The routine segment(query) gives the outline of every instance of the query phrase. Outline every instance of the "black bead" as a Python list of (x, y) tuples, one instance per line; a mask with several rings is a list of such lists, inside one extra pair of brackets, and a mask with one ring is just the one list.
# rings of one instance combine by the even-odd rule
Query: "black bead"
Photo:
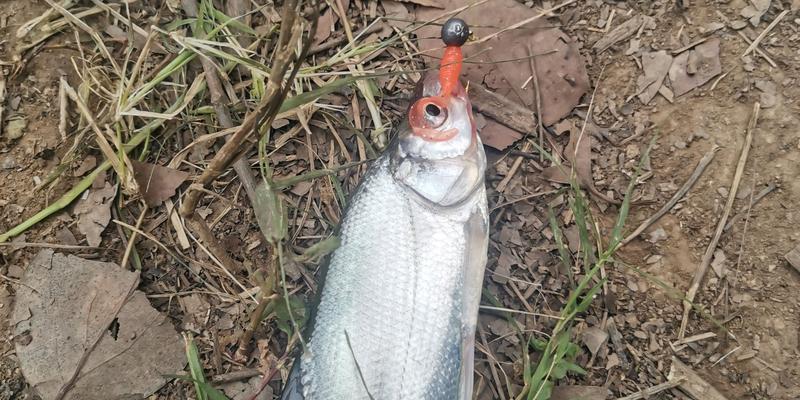
[(449, 46), (462, 46), (467, 40), (470, 34), (469, 27), (464, 20), (457, 18), (452, 18), (447, 20), (442, 27), (441, 33), (441, 37), (444, 43)]

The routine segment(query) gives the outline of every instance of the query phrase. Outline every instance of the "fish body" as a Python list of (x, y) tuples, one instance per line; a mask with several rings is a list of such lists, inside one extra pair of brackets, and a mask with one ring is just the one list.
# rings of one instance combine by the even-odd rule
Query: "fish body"
[(474, 338), (488, 243), (488, 215), (484, 180), (485, 156), (473, 122), (470, 103), (457, 78), (443, 95), (439, 77), (430, 74), (418, 87), (407, 118), (398, 130), (397, 138), (367, 172), (352, 197), (339, 230), (341, 244), (330, 257), (305, 351), (296, 361), (283, 395), (284, 400), (336, 400), (340, 399), (411, 400), (469, 399), (472, 393)]

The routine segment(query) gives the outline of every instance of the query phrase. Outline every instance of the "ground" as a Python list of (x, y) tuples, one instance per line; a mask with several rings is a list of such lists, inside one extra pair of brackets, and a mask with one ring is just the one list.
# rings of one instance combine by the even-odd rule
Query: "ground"
[[(619, 196), (636, 163), (655, 137), (648, 168), (636, 193), (644, 200), (632, 205), (626, 233), (660, 209), (692, 173), (697, 163), (716, 143), (720, 148), (714, 159), (680, 203), (637, 238), (620, 249), (605, 271), (610, 281), (594, 307), (575, 327), (577, 337), (592, 326), (606, 330), (612, 317), (623, 343), (604, 343), (595, 358), (584, 348), (577, 360), (589, 373), (568, 378), (569, 383), (608, 387), (614, 399), (666, 381), (672, 356), (680, 358), (729, 399), (799, 399), (800, 393), (800, 274), (783, 256), (800, 244), (800, 160), (799, 115), (800, 13), (790, 11), (761, 43), (777, 66), (756, 55), (741, 57), (748, 45), (734, 28), (719, 29), (722, 75), (671, 102), (659, 94), (646, 106), (634, 97), (641, 69), (634, 53), (628, 56), (629, 38), (598, 55), (590, 46), (605, 34), (603, 22), (613, 8), (619, 20), (636, 13), (655, 16), (658, 22), (642, 34), (642, 47), (673, 50), (697, 40), (710, 24), (738, 20), (747, 1), (684, 0), (682, 9), (667, 1), (597, 1), (578, 1), (563, 29), (582, 43), (594, 94), (593, 121), (611, 132), (594, 140), (593, 175), (599, 191)], [(60, 138), (58, 87), (60, 77), (78, 83), (71, 59), (78, 55), (71, 32), (44, 43), (16, 77), (8, 78), (4, 118), (23, 114), (29, 121), (22, 137), (13, 140), (0, 134), (0, 232), (4, 232), (42, 209), (70, 188), (79, 179), (68, 172), (54, 187), (38, 191), (30, 190), (47, 177), (73, 142)], [(539, 268), (517, 266), (499, 272), (504, 247), (522, 240), (516, 255), (553, 254), (552, 232), (537, 226), (534, 238), (530, 222), (515, 217), (527, 212), (541, 213), (537, 220), (546, 224), (546, 206), (555, 204), (553, 197), (537, 198), (492, 212), (492, 249), (486, 281), (487, 289), (510, 309), (523, 310), (529, 301), (537, 311), (556, 313), (561, 304), (557, 292), (563, 282), (552, 272), (555, 258), (540, 258)], [(247, 317), (243, 307), (220, 300), (194, 297), (178, 301), (157, 294), (198, 288), (174, 274), (158, 246), (142, 244), (142, 254), (148, 253), (163, 266), (144, 272), (141, 288), (158, 310), (167, 313), (177, 328), (199, 332), (205, 356), (234, 343)], [(521, 362), (502, 318), (488, 313), (481, 316), (476, 386), (482, 398), (509, 398), (504, 386), (514, 393), (520, 388)], [(13, 336), (7, 323), (21, 273), (38, 248), (0, 248), (0, 399), (35, 399), (18, 368)], [(705, 319), (692, 312), (685, 336), (713, 332), (715, 336), (675, 348), (683, 313), (682, 301), (722, 216), (745, 139), (747, 125), (756, 101), (763, 103), (730, 219), (734, 223), (720, 238), (715, 263), (701, 285), (695, 302), (711, 311)], [(7, 0), (0, 11), (0, 60), (4, 75), (11, 73), (18, 26), (49, 9), (45, 1)], [(491, 202), (533, 192), (536, 187), (551, 185), (539, 177), (540, 171), (526, 160), (503, 198), (495, 190), (516, 158), (491, 150), (488, 180)], [(256, 221), (239, 194), (240, 207), (224, 213), (216, 232), (225, 237), (228, 248), (242, 248), (253, 243)], [(78, 236), (70, 207), (31, 228), (20, 242), (63, 243), (57, 236), (65, 228)], [(260, 352), (249, 367), (268, 370), (285, 338), (273, 324), (255, 334)], [(79, 250), (79, 256), (119, 262), (125, 249), (118, 228), (107, 227), (102, 248)], [(318, 238), (321, 219), (338, 215), (329, 209), (316, 209), (298, 222), (295, 236), (303, 240)], [(591, 211), (598, 220), (600, 232), (607, 238), (620, 208), (593, 197)], [(191, 314), (192, 304), (225, 322), (232, 327), (228, 336), (208, 333)], [(794, 10), (798, 2), (774, 1), (760, 24), (741, 29), (751, 40), (784, 10)], [(154, 398), (193, 398), (191, 386), (173, 381)], [(546, 286), (536, 292), (494, 276), (501, 272)], [(243, 257), (258, 265), (270, 259), (262, 245)], [(298, 290), (306, 291), (314, 272), (313, 268), (297, 273)], [(633, 133), (634, 119), (651, 122), (639, 136), (619, 144)], [(549, 326), (547, 322), (521, 318), (522, 324), (533, 330)], [(687, 398), (673, 388), (650, 398)], [(298, 211), (312, 203), (299, 203), (310, 188), (295, 190)], [(172, 248), (178, 245), (166, 229), (156, 231)], [(229, 372), (231, 365), (216, 358), (215, 373)], [(302, 140), (284, 149), (304, 157)], [(775, 188), (753, 205), (752, 197), (771, 185)], [(320, 185), (320, 196), (334, 197), (332, 188)], [(765, 81), (776, 85), (773, 93), (757, 88)], [(235, 194), (225, 183), (218, 186), (231, 199)], [(345, 190), (352, 189), (352, 179), (345, 178)], [(280, 390), (277, 377), (270, 388)]]

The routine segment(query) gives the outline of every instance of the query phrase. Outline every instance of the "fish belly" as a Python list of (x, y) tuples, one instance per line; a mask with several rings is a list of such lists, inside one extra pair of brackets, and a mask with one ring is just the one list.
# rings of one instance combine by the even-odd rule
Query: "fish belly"
[(470, 240), (466, 225), (471, 215), (485, 210), (485, 194), (456, 207), (440, 209), (421, 201), (392, 178), (386, 159), (373, 167), (353, 198), (341, 228), (341, 246), (332, 254), (307, 351), (301, 357), (301, 380), (306, 400), (361, 399), (389, 400), (394, 399), (457, 399), (459, 395), (465, 337), (474, 334), (474, 317), (464, 313), (477, 313), (477, 303), (465, 312), (464, 287)]

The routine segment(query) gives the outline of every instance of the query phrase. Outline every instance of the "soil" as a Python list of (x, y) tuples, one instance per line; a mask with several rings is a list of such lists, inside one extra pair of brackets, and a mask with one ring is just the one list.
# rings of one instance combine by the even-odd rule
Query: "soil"
[[(599, 361), (588, 367), (588, 375), (570, 381), (583, 384), (609, 385), (615, 398), (665, 381), (671, 356), (678, 356), (729, 399), (800, 399), (800, 274), (783, 257), (800, 243), (800, 139), (796, 131), (800, 123), (800, 14), (792, 11), (761, 43), (778, 65), (776, 69), (757, 56), (747, 63), (740, 57), (748, 46), (732, 28), (720, 33), (723, 76), (670, 102), (658, 94), (649, 106), (632, 99), (633, 112), (618, 118), (628, 124), (635, 113), (653, 123), (640, 138), (620, 147), (601, 139), (593, 169), (598, 188), (605, 193), (621, 172), (616, 160), (605, 167), (598, 162), (600, 157), (615, 159), (621, 154), (641, 156), (652, 138), (657, 137), (649, 161), (651, 172), (641, 193), (652, 192), (654, 203), (632, 206), (628, 226), (634, 227), (658, 210), (691, 174), (697, 162), (716, 143), (722, 147), (692, 190), (674, 209), (616, 255), (617, 261), (610, 270), (605, 316), (612, 316), (625, 342), (626, 356), (636, 367), (628, 370)], [(76, 179), (68, 174), (49, 190), (30, 190), (51, 172), (72, 142), (62, 140), (58, 131), (58, 83), (61, 76), (76, 82), (70, 58), (78, 55), (72, 46), (60, 46), (72, 38), (65, 34), (50, 42), (26, 63), (19, 75), (8, 81), (4, 119), (16, 114), (27, 116), (28, 127), (18, 141), (0, 137), (0, 228), (3, 232), (37, 212), (70, 188)], [(745, 0), (719, 1), (705, 0), (683, 1), (683, 11), (666, 1), (614, 2), (580, 1), (573, 24), (564, 29), (583, 43), (592, 43), (604, 35), (601, 29), (586, 30), (586, 26), (594, 27), (602, 10), (608, 7), (660, 15), (655, 28), (647, 31), (644, 38), (653, 48), (671, 49), (699, 38), (701, 29), (726, 17), (735, 21), (746, 4)], [(753, 105), (765, 95), (754, 86), (761, 79), (777, 85), (775, 106), (762, 109), (733, 211), (735, 222), (723, 235), (718, 248), (726, 257), (723, 277), (710, 269), (695, 301), (709, 309), (710, 317), (703, 318), (692, 312), (686, 336), (710, 332), (718, 334), (675, 351), (669, 344), (676, 341), (683, 311), (681, 301), (708, 246), (725, 205), (744, 140)], [(19, 370), (7, 318), (12, 307), (16, 281), (36, 249), (0, 248), (0, 400), (35, 398)], [(610, 126), (618, 119), (608, 106), (620, 108), (636, 90), (636, 78), (642, 73), (634, 57), (626, 56), (627, 40), (598, 56), (585, 44), (592, 84), (599, 86), (594, 102), (598, 105), (593, 116), (597, 125)], [(48, 8), (44, 1), (6, 0), (0, 10), (0, 61), (12, 62), (16, 28)], [(20, 241), (50, 243), (61, 228), (75, 229), (68, 209), (31, 228)], [(121, 254), (117, 230), (111, 225), (105, 232), (104, 250), (76, 253), (81, 256), (119, 261)], [(789, 2), (775, 1), (760, 26), (743, 28), (751, 38), (763, 30)], [(186, 398), (192, 390), (182, 383), (171, 383), (154, 398)], [(232, 231), (253, 222), (251, 214), (233, 212), (221, 226)], [(603, 223), (602, 232), (609, 233), (617, 208), (606, 205), (593, 208)], [(153, 301), (161, 311), (169, 312), (178, 326), (187, 320), (173, 303)], [(494, 167), (487, 179), (496, 185), (513, 160)], [(757, 193), (771, 184), (776, 188), (752, 206), (750, 193)], [(493, 241), (498, 241), (505, 224), (494, 221)], [(676, 390), (662, 392), (650, 398), (681, 398)], [(663, 229), (664, 237), (649, 241), (653, 233)], [(536, 169), (524, 167), (521, 174), (537, 174)], [(145, 279), (149, 288), (160, 283)], [(494, 257), (487, 268), (495, 271)]]

